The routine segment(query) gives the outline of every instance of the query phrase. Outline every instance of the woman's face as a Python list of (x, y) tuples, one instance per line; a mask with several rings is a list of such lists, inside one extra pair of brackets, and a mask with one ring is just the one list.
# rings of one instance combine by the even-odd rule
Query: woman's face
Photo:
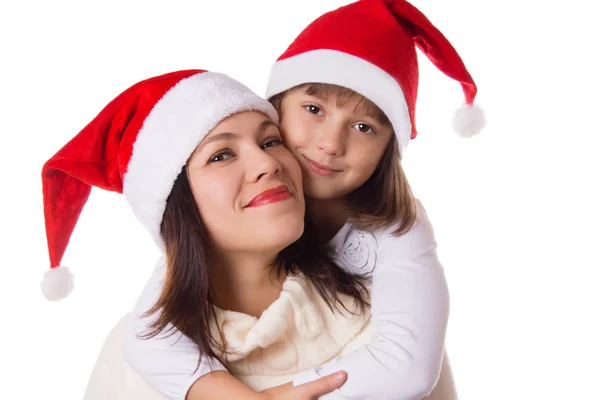
[(303, 232), (305, 207), (302, 186), (301, 168), (292, 155), (283, 145), (279, 130), (268, 117), (259, 112), (248, 111), (236, 114), (225, 119), (207, 135), (193, 153), (188, 163), (187, 170), (193, 194), (201, 216), (215, 246), (221, 251), (238, 253), (274, 251), (278, 252), (298, 239)]

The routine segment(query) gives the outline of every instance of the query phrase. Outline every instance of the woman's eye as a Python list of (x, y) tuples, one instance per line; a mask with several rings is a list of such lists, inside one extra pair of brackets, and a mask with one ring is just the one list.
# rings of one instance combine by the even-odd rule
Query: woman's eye
[(210, 163), (225, 161), (226, 160), (233, 156), (229, 151), (222, 151), (210, 157), (211, 158), (207, 161)]
[(278, 138), (271, 138), (264, 142), (262, 146), (263, 150), (265, 148), (280, 146), (284, 144), (283, 143), (282, 139)]
[(371, 133), (375, 133), (373, 129), (370, 125), (362, 123), (359, 123), (354, 125), (354, 128), (358, 130), (363, 133), (369, 134)]
[(307, 105), (303, 107), (309, 112), (316, 115), (320, 115), (322, 114), (320, 108), (316, 106), (311, 104), (312, 105)]

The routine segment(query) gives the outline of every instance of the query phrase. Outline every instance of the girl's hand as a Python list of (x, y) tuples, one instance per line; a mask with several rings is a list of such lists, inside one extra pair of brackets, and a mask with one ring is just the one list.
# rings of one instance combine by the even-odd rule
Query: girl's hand
[(296, 400), (309, 400), (318, 399), (319, 396), (326, 394), (340, 387), (345, 381), (348, 375), (344, 372), (340, 371), (335, 373), (305, 384), (294, 387), (292, 382), (268, 389), (262, 392), (263, 398), (271, 400), (275, 399)]

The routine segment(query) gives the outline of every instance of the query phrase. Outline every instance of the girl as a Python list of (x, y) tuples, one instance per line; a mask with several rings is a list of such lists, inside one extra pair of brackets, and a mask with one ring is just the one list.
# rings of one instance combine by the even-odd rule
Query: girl
[[(414, 122), (418, 75), (415, 44), (446, 74), (461, 83), (467, 104), (456, 114), (455, 129), (463, 136), (473, 135), (483, 127), (483, 116), (473, 105), (477, 88), (458, 54), (442, 34), (415, 8), (405, 1), (364, 0), (323, 15), (306, 28), (279, 59), (272, 69), (267, 95), (281, 113), (281, 129), (286, 144), (301, 165), (310, 219), (316, 224), (323, 242), (328, 241), (338, 260), (349, 271), (372, 278), (371, 310), (375, 333), (371, 341), (355, 351), (300, 374), (293, 382), (297, 385), (339, 370), (348, 371), (348, 379), (341, 388), (322, 398), (383, 399), (420, 399), (426, 396), (449, 399), (456, 397), (444, 350), (444, 341), (449, 308), (447, 288), (442, 268), (436, 256), (436, 243), (424, 209), (414, 200), (400, 165), (400, 158), (409, 141), (417, 136)], [(198, 353), (192, 342), (183, 335), (178, 341), (169, 342), (156, 338), (146, 340), (140, 337), (149, 321), (134, 318), (124, 349), (127, 361), (146, 380), (170, 399), (206, 399), (198, 395), (210, 380), (209, 372), (223, 367), (202, 356), (198, 364)], [(152, 278), (133, 312), (140, 317), (155, 302), (161, 287), (160, 279)], [(235, 399), (224, 384), (218, 398)]]

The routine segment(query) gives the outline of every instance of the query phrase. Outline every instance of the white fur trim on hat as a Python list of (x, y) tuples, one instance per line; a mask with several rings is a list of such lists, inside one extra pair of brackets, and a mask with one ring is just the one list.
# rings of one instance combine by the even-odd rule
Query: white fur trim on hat
[(134, 144), (133, 151), (123, 183), (123, 192), (134, 213), (162, 249), (163, 243), (160, 234), (160, 227), (167, 200), (175, 180), (198, 144), (202, 141), (206, 134), (227, 117), (243, 111), (259, 111), (265, 113), (273, 122), (278, 123), (277, 113), (270, 103), (254, 93), (244, 85), (225, 75), (211, 72), (203, 72), (184, 79), (168, 91), (156, 104), (145, 120)]
[(299, 85), (307, 83), (321, 83), (332, 84), (348, 88), (360, 94), (375, 103), (386, 115), (390, 119), (402, 151), (409, 143), (412, 130), (408, 108), (402, 89), (392, 76), (377, 66), (358, 57), (334, 50), (314, 50), (281, 60), (274, 64), (271, 71), (266, 96), (268, 98)]

